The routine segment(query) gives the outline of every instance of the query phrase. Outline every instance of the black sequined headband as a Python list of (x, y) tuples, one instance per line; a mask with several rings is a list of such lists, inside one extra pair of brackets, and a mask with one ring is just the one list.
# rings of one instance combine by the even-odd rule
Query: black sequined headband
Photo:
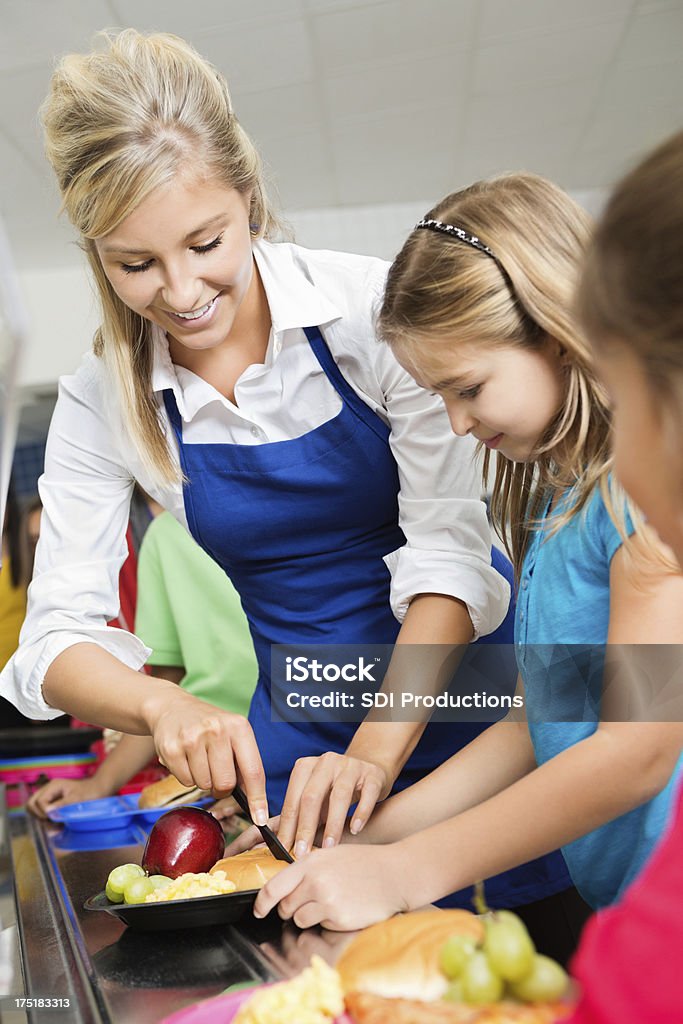
[(415, 225), (415, 229), (425, 229), (445, 234), (464, 242), (489, 256), (497, 265), (507, 284), (516, 299), (516, 294), (509, 275), (505, 268), (494, 252), (475, 235), (458, 226), (444, 223), (438, 220), (424, 218)]
[(447, 224), (437, 220), (424, 218), (415, 225), (415, 229), (426, 229), (450, 235), (457, 238), (462, 241), (487, 254), (497, 262), (499, 262), (493, 251), (476, 236), (466, 231), (462, 228), (454, 225)]
[(438, 220), (424, 218), (415, 225), (415, 229), (425, 229), (444, 234), (463, 242), (484, 253), (495, 262), (523, 316), (532, 323), (536, 323), (526, 310), (519, 298), (511, 278), (503, 264), (492, 250), (475, 235), (458, 226), (444, 223)]

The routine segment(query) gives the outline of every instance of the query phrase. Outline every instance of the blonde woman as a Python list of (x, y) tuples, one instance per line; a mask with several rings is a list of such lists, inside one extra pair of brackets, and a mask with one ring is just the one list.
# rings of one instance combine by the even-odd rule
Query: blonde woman
[(378, 330), (420, 385), (442, 398), (455, 434), (473, 437), (498, 456), (491, 508), (502, 539), (508, 537), (519, 584), (514, 641), (528, 720), (501, 721), (416, 786), (386, 802), (367, 826), (362, 841), (386, 844), (316, 851), (272, 880), (256, 900), (259, 916), (279, 902), (279, 913), (303, 927), (319, 922), (334, 928), (356, 928), (401, 910), (419, 907), (447, 893), (561, 846), (573, 880), (584, 899), (596, 909), (615, 901), (639, 874), (666, 825), (678, 773), (683, 725), (648, 720), (648, 706), (637, 721), (628, 721), (626, 676), (636, 656), (631, 645), (646, 644), (646, 667), (655, 643), (675, 653), (683, 638), (683, 579), (657, 541), (629, 509), (611, 480), (610, 415), (604, 390), (595, 375), (590, 351), (572, 314), (572, 300), (589, 235), (588, 218), (566, 194), (545, 180), (531, 175), (515, 175), (476, 184), (443, 200), (417, 225), (390, 269)]
[[(454, 439), (441, 404), (419, 389), (374, 334), (373, 312), (384, 288), (387, 265), (378, 260), (272, 242), (278, 223), (264, 191), (258, 155), (233, 113), (226, 83), (188, 44), (174, 37), (124, 30), (88, 54), (66, 56), (57, 68), (43, 111), (47, 153), (56, 174), (66, 212), (79, 232), (101, 301), (102, 319), (93, 350), (76, 374), (63, 380), (47, 448), (41, 535), (22, 646), (2, 677), (3, 690), (33, 717), (50, 717), (59, 708), (128, 733), (152, 734), (160, 758), (181, 781), (223, 793), (241, 776), (256, 821), (282, 805), (291, 770), (297, 765), (284, 812), (288, 844), (307, 850), (322, 814), (328, 844), (337, 841), (350, 805), (357, 800), (356, 829), (361, 827), (379, 797), (426, 774), (483, 727), (429, 728), (419, 744), (421, 725), (371, 723), (314, 722), (303, 725), (270, 721), (272, 644), (464, 643), (494, 631), (507, 615), (510, 587), (491, 563), (491, 541), (470, 439)], [(165, 681), (137, 675), (148, 651), (132, 636), (104, 627), (117, 608), (116, 583), (133, 480), (176, 516), (230, 576), (250, 623), (261, 674), (248, 720), (200, 701)], [(512, 905), (557, 893), (570, 884), (560, 855), (501, 879), (501, 900)]]

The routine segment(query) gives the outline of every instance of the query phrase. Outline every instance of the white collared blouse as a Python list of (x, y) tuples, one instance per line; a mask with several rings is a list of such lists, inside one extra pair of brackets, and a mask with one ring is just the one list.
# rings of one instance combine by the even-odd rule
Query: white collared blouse
[[(344, 377), (368, 406), (390, 426), (390, 442), (400, 477), (399, 516), (407, 544), (384, 558), (391, 574), (391, 605), (401, 622), (412, 598), (426, 592), (454, 596), (467, 604), (477, 636), (492, 632), (504, 618), (509, 600), (509, 585), (490, 565), (491, 534), (480, 497), (481, 479), (473, 438), (453, 435), (442, 401), (419, 388), (374, 334), (374, 321), (389, 264), (374, 258), (302, 248), (293, 244), (259, 241), (253, 249), (271, 311), (272, 329), (264, 363), (248, 366), (235, 385), (235, 405), (193, 372), (171, 364), (166, 336), (155, 326), (152, 386), (173, 448), (175, 444), (163, 404), (162, 390), (172, 388), (182, 418), (184, 443), (260, 444), (296, 438), (338, 415), (342, 401), (318, 364), (302, 327), (319, 326)], [(75, 374), (62, 378), (46, 451), (45, 471), (39, 485), (44, 508), (27, 615), (19, 648), (0, 675), (0, 691), (31, 718), (50, 718), (60, 713), (44, 702), (41, 685), (49, 665), (66, 648), (81, 641), (97, 643), (135, 670), (141, 667), (150, 652), (134, 635), (105, 625), (118, 611), (118, 575), (127, 553), (125, 538), (131, 491), (135, 480), (187, 527), (181, 483), (160, 487), (150, 477), (125, 428), (116, 390), (101, 360), (89, 352)]]

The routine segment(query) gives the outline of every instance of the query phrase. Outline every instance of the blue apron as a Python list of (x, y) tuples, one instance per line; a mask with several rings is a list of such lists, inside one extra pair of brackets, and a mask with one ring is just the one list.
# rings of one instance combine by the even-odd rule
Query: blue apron
[[(397, 466), (389, 446), (390, 428), (361, 400), (342, 375), (317, 327), (304, 329), (315, 356), (343, 402), (337, 416), (298, 438), (253, 446), (224, 443), (183, 444), (181, 420), (172, 390), (164, 391), (164, 400), (177, 440), (184, 477), (184, 503), (190, 533), (228, 575), (239, 594), (249, 623), (259, 667), (259, 678), (249, 714), (265, 767), (270, 812), (275, 814), (281, 808), (290, 772), (297, 758), (346, 749), (356, 729), (357, 723), (272, 723), (270, 705), (270, 657), (272, 644), (392, 644), (400, 627), (389, 606), (390, 576), (382, 557), (406, 544), (399, 522)], [(570, 882), (561, 856), (557, 853), (494, 878), (486, 887), (491, 906), (505, 907), (527, 903), (569, 887)], [(484, 730), (484, 724), (433, 723), (428, 726), (394, 789), (401, 789), (427, 774)], [(503, 626), (487, 640), (512, 644), (514, 611), (511, 606)], [(501, 569), (510, 565), (498, 551), (493, 554)], [(455, 903), (469, 907), (469, 893), (462, 893)]]

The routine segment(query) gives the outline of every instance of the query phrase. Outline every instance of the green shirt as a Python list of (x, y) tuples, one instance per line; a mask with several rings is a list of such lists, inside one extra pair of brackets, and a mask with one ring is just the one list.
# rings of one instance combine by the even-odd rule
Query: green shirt
[(246, 715), (256, 683), (258, 670), (249, 629), (238, 595), (224, 571), (203, 551), (170, 513), (164, 511), (148, 527), (140, 549), (138, 561), (138, 590), (135, 629), (137, 635), (152, 651), (148, 661), (153, 666), (184, 666), (186, 674), (180, 685), (194, 695), (224, 709)]

